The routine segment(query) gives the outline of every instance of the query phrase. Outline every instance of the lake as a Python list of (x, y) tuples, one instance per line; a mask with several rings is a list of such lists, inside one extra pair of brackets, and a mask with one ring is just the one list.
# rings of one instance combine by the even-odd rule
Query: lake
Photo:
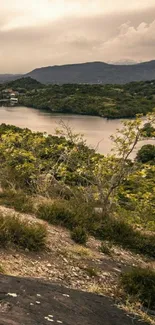
[[(55, 129), (60, 127), (60, 121), (62, 120), (72, 128), (74, 133), (82, 133), (87, 141), (87, 144), (93, 148), (97, 147), (97, 151), (103, 154), (109, 153), (112, 147), (112, 143), (110, 139), (110, 135), (114, 134), (118, 128), (121, 128), (123, 120), (119, 119), (112, 120), (108, 120), (103, 118), (91, 116), (72, 115), (64, 114), (52, 114), (48, 112), (35, 109), (31, 108), (21, 107), (0, 107), (0, 124), (4, 123), (17, 126), (23, 128), (28, 128), (34, 131), (46, 132), (49, 134), (55, 134)], [(144, 144), (148, 142), (147, 141), (143, 141), (139, 143), (137, 150)], [(154, 140), (150, 140), (149, 143), (153, 143), (154, 145)], [(135, 156), (135, 153), (132, 155)]]

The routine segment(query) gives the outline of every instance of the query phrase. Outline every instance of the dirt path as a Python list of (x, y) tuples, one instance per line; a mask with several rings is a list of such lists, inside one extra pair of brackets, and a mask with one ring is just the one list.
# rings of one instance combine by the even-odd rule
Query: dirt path
[[(56, 324), (73, 325), (138, 325), (139, 323), (136, 319), (126, 315), (123, 311), (118, 309), (109, 298), (89, 293), (81, 292), (69, 289), (62, 286), (55, 285), (35, 279), (31, 280), (30, 279), (6, 276), (0, 275), (0, 325), (46, 325), (50, 323)], [(140, 323), (144, 325), (146, 323)]]

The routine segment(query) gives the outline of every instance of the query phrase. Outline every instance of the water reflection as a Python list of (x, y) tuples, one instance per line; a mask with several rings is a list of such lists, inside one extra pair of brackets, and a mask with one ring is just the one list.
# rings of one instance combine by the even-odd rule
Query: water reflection
[[(112, 143), (110, 139), (110, 135), (116, 133), (116, 130), (122, 126), (122, 120), (108, 120), (98, 117), (87, 116), (56, 114), (50, 114), (49, 112), (23, 107), (0, 107), (0, 124), (3, 123), (14, 125), (24, 128), (28, 128), (34, 131), (46, 132), (50, 134), (54, 134), (56, 129), (60, 124), (61, 119), (72, 128), (74, 132), (83, 134), (87, 141), (87, 145), (88, 144), (95, 149), (98, 144), (98, 151), (101, 153), (106, 154), (110, 152), (112, 145)], [(142, 141), (138, 146), (139, 149), (143, 144), (147, 143), (147, 141)], [(153, 139), (151, 142), (149, 143), (154, 143)]]

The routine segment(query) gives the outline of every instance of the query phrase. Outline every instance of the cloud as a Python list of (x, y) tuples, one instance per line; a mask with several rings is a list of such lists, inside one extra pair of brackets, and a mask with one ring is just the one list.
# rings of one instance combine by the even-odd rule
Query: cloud
[[(14, 73), (27, 72), (37, 67), (49, 65), (93, 61), (118, 61), (127, 59), (132, 60), (146, 60), (155, 59), (155, 5), (151, 8), (145, 8), (146, 1), (141, 0), (141, 7), (137, 10), (133, 8), (139, 4), (139, 0), (129, 1), (129, 6), (124, 6), (125, 0), (108, 0), (108, 2), (104, 0), (81, 0), (77, 1), (73, 0), (30, 0), (25, 1), (13, 0), (4, 0), (0, 13), (0, 73)], [(66, 6), (66, 11), (61, 16), (61, 9), (57, 17), (51, 16), (51, 11), (47, 9), (60, 5), (60, 1)], [(119, 11), (113, 12), (112, 4), (113, 3), (115, 9), (118, 4)], [(95, 12), (90, 5), (95, 3), (97, 7)], [(41, 8), (34, 13), (35, 8)], [(78, 10), (73, 9), (74, 4)], [(18, 9), (15, 8), (20, 3)], [(72, 9), (74, 14), (70, 13)], [(9, 2), (11, 7), (8, 8)], [(151, 4), (151, 0), (147, 2)], [(130, 6), (131, 10), (127, 10)]]
[(114, 38), (113, 38), (102, 44), (100, 50), (104, 51), (105, 55), (105, 57), (109, 53), (115, 53), (115, 59), (122, 57), (123, 58), (131, 58), (144, 60), (155, 59), (155, 20), (148, 24), (144, 22), (140, 23), (136, 28), (130, 24), (130, 22), (125, 23), (120, 26), (119, 30), (119, 34)]

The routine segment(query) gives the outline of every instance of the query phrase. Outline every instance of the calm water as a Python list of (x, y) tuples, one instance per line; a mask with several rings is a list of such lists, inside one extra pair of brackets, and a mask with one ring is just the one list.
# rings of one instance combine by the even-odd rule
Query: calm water
[[(98, 147), (97, 151), (101, 153), (106, 154), (110, 152), (112, 145), (112, 143), (110, 139), (110, 135), (115, 133), (117, 129), (122, 126), (122, 120), (107, 120), (99, 117), (85, 116), (74, 115), (54, 114), (47, 113), (47, 112), (25, 107), (0, 107), (0, 124), (4, 123), (18, 126), (23, 128), (26, 127), (34, 131), (46, 132), (50, 134), (54, 134), (56, 128), (60, 126), (59, 124), (61, 120), (62, 120), (72, 128), (74, 132), (78, 133), (82, 133), (90, 146), (94, 148)], [(147, 141), (143, 141), (138, 147), (142, 145)], [(153, 143), (153, 140), (149, 142)]]

